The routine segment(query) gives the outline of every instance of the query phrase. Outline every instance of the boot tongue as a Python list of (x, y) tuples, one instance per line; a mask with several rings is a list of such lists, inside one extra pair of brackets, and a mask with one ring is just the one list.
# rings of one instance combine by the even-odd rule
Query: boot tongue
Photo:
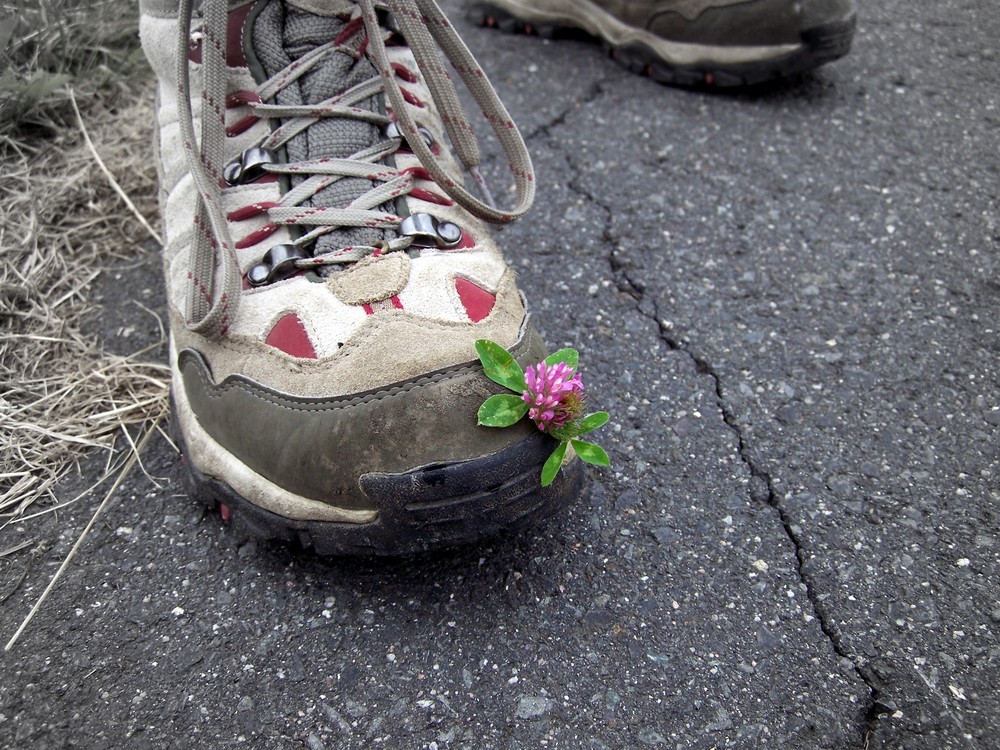
[[(347, 23), (342, 18), (312, 13), (295, 4), (271, 0), (257, 17), (252, 30), (254, 51), (269, 78), (318, 46), (335, 39)], [(362, 121), (348, 118), (330, 118), (320, 120), (288, 141), (285, 146), (288, 163), (326, 158), (346, 158), (384, 138), (379, 127)], [(366, 58), (355, 59), (347, 53), (335, 53), (328, 56), (308, 72), (281, 90), (276, 97), (276, 103), (283, 105), (318, 104), (378, 74)], [(338, 182), (319, 192), (302, 205), (313, 207), (344, 207), (376, 185), (370, 181), (358, 178), (341, 178)], [(317, 240), (314, 249), (316, 256), (347, 245), (375, 245), (387, 237), (385, 231), (366, 228), (346, 228), (332, 231)], [(354, 106), (374, 110), (380, 105), (376, 96)], [(292, 184), (297, 186), (305, 177), (293, 177)], [(394, 212), (392, 205), (382, 207), (388, 212)]]

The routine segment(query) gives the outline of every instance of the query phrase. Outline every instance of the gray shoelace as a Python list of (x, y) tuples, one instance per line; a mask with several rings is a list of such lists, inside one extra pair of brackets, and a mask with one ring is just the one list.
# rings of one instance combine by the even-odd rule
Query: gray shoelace
[[(479, 219), (500, 225), (515, 220), (531, 206), (535, 190), (533, 170), (523, 139), (477, 62), (433, 0), (358, 0), (355, 14), (361, 18), (367, 41), (364, 51), (378, 74), (319, 104), (288, 106), (267, 103), (282, 89), (332, 53), (346, 51), (334, 41), (316, 47), (257, 87), (262, 103), (248, 103), (255, 116), (281, 121), (260, 147), (273, 150), (323, 118), (354, 118), (385, 127), (390, 118), (355, 105), (383, 93), (396, 119), (396, 127), (431, 179), (455, 202)], [(203, 0), (202, 72), (203, 76), (201, 140), (196, 139), (191, 103), (188, 53), (194, 0), (180, 0), (177, 52), (179, 121), (189, 167), (201, 199), (190, 254), (187, 319), (189, 329), (212, 338), (226, 334), (240, 301), (242, 278), (221, 202), (226, 132), (225, 112), (227, 64), (225, 59), (228, 0)], [(400, 147), (400, 139), (386, 139), (343, 159), (321, 159), (265, 166), (267, 172), (305, 177), (266, 211), (270, 222), (304, 228), (295, 244), (305, 246), (331, 230), (348, 227), (368, 227), (398, 230), (401, 218), (383, 210), (385, 205), (414, 189), (414, 176), (380, 163)], [(443, 122), (458, 160), (473, 178), (484, 197), (473, 196), (424, 141), (393, 71), (385, 46), (389, 32), (380, 25), (377, 8), (388, 9), (410, 49)], [(459, 101), (455, 87), (441, 59), (442, 52), (461, 77), (499, 141), (512, 172), (516, 193), (515, 207), (507, 211), (494, 206), (478, 170), (480, 159), (478, 144)], [(368, 179), (375, 184), (345, 207), (304, 207), (300, 204), (341, 179), (353, 177)], [(356, 261), (373, 252), (406, 248), (412, 240), (397, 235), (377, 248), (363, 245), (349, 246), (299, 261), (299, 268)]]

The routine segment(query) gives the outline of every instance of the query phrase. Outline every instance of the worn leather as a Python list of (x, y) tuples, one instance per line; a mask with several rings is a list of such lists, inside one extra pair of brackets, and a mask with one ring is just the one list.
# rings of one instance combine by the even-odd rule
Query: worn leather
[(593, 0), (605, 11), (631, 26), (648, 30), (668, 40), (687, 43), (717, 46), (765, 46), (799, 43), (802, 30), (827, 22), (846, 18), (852, 11), (851, 0)]
[[(525, 420), (510, 429), (475, 427), (477, 409), (486, 398), (504, 390), (487, 379), (476, 361), (363, 394), (331, 398), (295, 397), (257, 384), (245, 377), (231, 376), (216, 384), (204, 358), (192, 348), (179, 351), (178, 366), (187, 398), (202, 427), (231, 454), (258, 473), (300, 496), (356, 510), (374, 507), (359, 486), (359, 478), (366, 473), (402, 473), (422, 466), (472, 459), (498, 451), (530, 436), (535, 429)], [(529, 322), (522, 337), (511, 350), (523, 367), (542, 360), (546, 353), (540, 338)]]
[(408, 255), (404, 252), (396, 252), (386, 255), (369, 257), (329, 277), (326, 283), (339, 300), (347, 305), (360, 305), (382, 301), (402, 292), (409, 281), (411, 263)]
[[(374, 390), (474, 358), (473, 343), (476, 338), (487, 338), (509, 348), (516, 343), (525, 313), (525, 305), (514, 284), (514, 273), (508, 268), (498, 289), (496, 305), (488, 318), (476, 324), (433, 319), (411, 315), (406, 311), (389, 311), (365, 317), (357, 332), (331, 353), (316, 359), (304, 359), (293, 357), (251, 336), (233, 334), (218, 340), (207, 339), (187, 331), (179, 310), (170, 305), (171, 330), (178, 351), (188, 348), (201, 352), (209, 363), (214, 376), (218, 382), (232, 375), (241, 375), (275, 390), (310, 397), (340, 396)], [(296, 300), (289, 295), (277, 301), (281, 303), (265, 321), (272, 321), (285, 312), (298, 312)], [(322, 294), (332, 296), (325, 285), (302, 281), (299, 286), (305, 288), (318, 287)], [(303, 313), (308, 331), (315, 324)]]
[(800, 3), (783, 0), (755, 0), (735, 3), (731, 1), (726, 3), (714, 3), (712, 7), (704, 7), (693, 19), (685, 13), (690, 3), (660, 3), (661, 7), (675, 5), (677, 9), (658, 10), (649, 17), (646, 27), (659, 36), (675, 41), (716, 46), (766, 46), (799, 43), (801, 28)]

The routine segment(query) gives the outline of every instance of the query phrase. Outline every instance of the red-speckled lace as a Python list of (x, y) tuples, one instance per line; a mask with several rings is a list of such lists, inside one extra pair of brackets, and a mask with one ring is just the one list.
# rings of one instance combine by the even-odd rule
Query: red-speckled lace
[[(354, 105), (383, 93), (395, 119), (397, 129), (424, 169), (399, 171), (380, 163), (400, 147), (400, 139), (387, 139), (344, 159), (325, 159), (264, 166), (264, 172), (307, 176), (277, 203), (259, 207), (273, 224), (294, 224), (307, 229), (295, 242), (303, 245), (336, 228), (358, 226), (398, 229), (401, 218), (378, 209), (399, 196), (414, 193), (416, 179), (429, 179), (472, 215), (492, 223), (508, 223), (526, 212), (534, 198), (534, 173), (523, 139), (476, 61), (433, 0), (358, 0), (352, 21), (363, 40), (342, 38), (319, 46), (265, 82), (244, 103), (255, 117), (281, 121), (260, 146), (273, 150), (324, 117), (355, 118), (386, 127), (391, 118)], [(181, 0), (177, 43), (179, 118), (188, 163), (201, 198), (191, 250), (187, 315), (189, 328), (208, 336), (224, 336), (239, 304), (242, 279), (221, 201), (226, 136), (227, 63), (225, 58), (228, 0), (203, 0), (202, 121), (200, 144), (195, 134), (188, 57), (193, 0)], [(472, 175), (483, 197), (475, 196), (449, 172), (441, 159), (425, 141), (407, 103), (415, 98), (398, 83), (405, 72), (389, 62), (385, 41), (393, 32), (381, 26), (378, 9), (388, 10), (410, 49), (435, 104), (459, 162)], [(285, 106), (267, 103), (283, 88), (332, 53), (347, 51), (367, 56), (378, 75), (316, 105)], [(506, 211), (495, 206), (478, 171), (480, 159), (478, 145), (441, 57), (442, 52), (463, 80), (500, 143), (512, 172), (516, 193), (515, 208)], [(304, 207), (300, 204), (343, 177), (362, 177), (377, 184), (346, 207)], [(300, 266), (354, 262), (377, 248), (355, 246), (300, 261)], [(406, 247), (411, 239), (399, 236), (381, 250)]]

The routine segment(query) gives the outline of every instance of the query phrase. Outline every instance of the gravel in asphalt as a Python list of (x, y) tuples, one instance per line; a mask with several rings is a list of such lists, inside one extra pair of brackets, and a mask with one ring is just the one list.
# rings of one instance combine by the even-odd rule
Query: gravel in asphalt
[[(331, 561), (238, 538), (182, 495), (176, 456), (166, 441), (155, 441), (143, 460), (150, 477), (134, 473), (14, 651), (0, 656), (0, 747), (531, 748), (989, 748), (1000, 730), (1000, 550), (998, 181), (1000, 162), (1000, 17), (984, 2), (882, 0), (862, 8), (852, 55), (800, 80), (746, 93), (722, 95), (665, 88), (618, 68), (592, 44), (499, 34), (455, 19), (529, 140), (539, 174), (537, 209), (501, 237), (550, 346), (577, 346), (593, 401), (614, 415), (601, 437), (615, 465), (591, 473), (588, 489), (568, 513), (537, 529), (476, 548), (396, 562)], [(11, 582), (30, 563), (27, 579), (0, 611), (0, 634), (10, 637), (99, 502), (92, 497), (37, 524), (4, 531), (4, 547), (33, 536), (53, 542), (42, 557), (15, 556), (1, 571)], [(129, 352), (159, 334), (152, 318), (137, 317), (129, 339), (119, 337), (120, 317), (134, 315), (133, 296), (162, 307), (157, 253), (147, 247), (133, 266), (110, 271), (101, 292), (106, 317), (93, 321), (112, 349)], [(96, 457), (60, 490), (67, 499), (101, 473), (104, 458)]]

